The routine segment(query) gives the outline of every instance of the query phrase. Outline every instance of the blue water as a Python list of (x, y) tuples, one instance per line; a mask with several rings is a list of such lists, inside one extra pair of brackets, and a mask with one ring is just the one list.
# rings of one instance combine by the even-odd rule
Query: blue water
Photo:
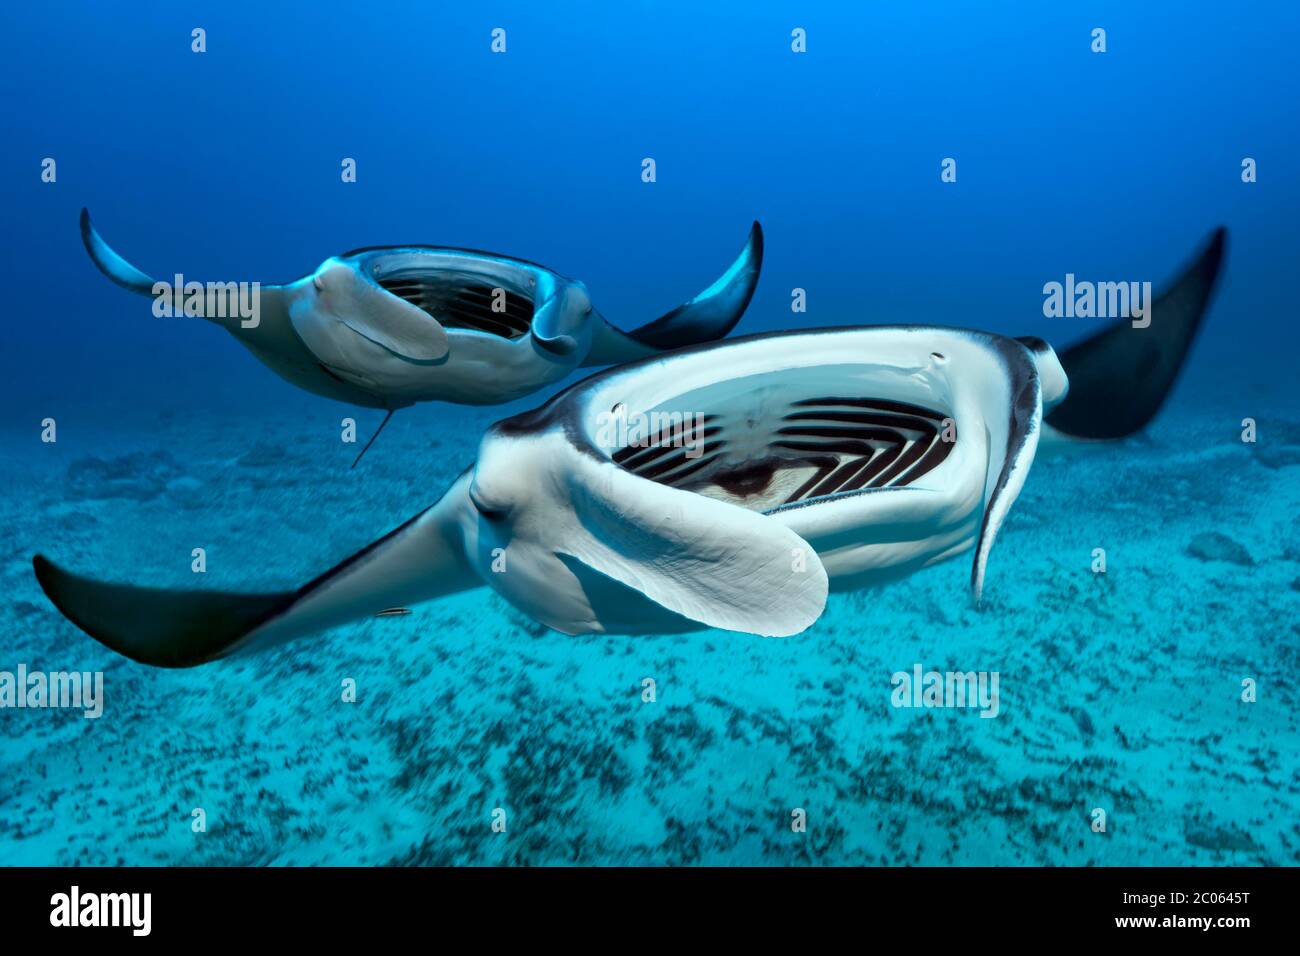
[[(805, 12), (740, 4), (226, 4), (198, 11), (160, 4), (7, 6), (3, 12), (6, 338), (0, 355), (5, 604), (0, 669), (104, 670), (107, 705), (98, 721), (60, 710), (0, 710), (0, 863), (374, 863), (1293, 864), (1300, 860), (1296, 613), (1300, 598), (1300, 415), (1291, 392), (1297, 350), (1293, 290), (1300, 202), (1294, 57), (1300, 14), (1291, 4), (821, 5)], [(1096, 322), (1043, 317), (1042, 283), (1064, 277), (1165, 282), (1218, 224), (1230, 231), (1225, 274), (1202, 335), (1170, 404), (1144, 435), (1080, 459), (1037, 462), (996, 548), (983, 611), (970, 607), (964, 558), (878, 591), (835, 597), (812, 630), (780, 642), (718, 632), (657, 638), (570, 638), (541, 628), (483, 589), (263, 654), (182, 672), (152, 670), (111, 655), (58, 615), (35, 585), (32, 553), (116, 580), (186, 586), (191, 548), (208, 548), (208, 587), (262, 591), (296, 586), (429, 504), (468, 463), (486, 425), (555, 391), (493, 410), (427, 405), (399, 414), (356, 472), (336, 436), (346, 414), (370, 429), (380, 417), (293, 390), (210, 324), (151, 317), (148, 302), (111, 285), (87, 260), (76, 226), (83, 205), (112, 244), (152, 274), (286, 281), (355, 246), (411, 242), (480, 248), (538, 261), (587, 283), (598, 309), (624, 329), (643, 324), (707, 286), (737, 253), (754, 218), (767, 234), (762, 280), (738, 331), (902, 321), (977, 327), (1069, 345)], [(890, 707), (890, 674), (914, 665), (1001, 672), (1001, 715)], [(1258, 420), (1259, 443), (1239, 440), (1244, 417)], [(340, 182), (342, 158), (357, 159), (357, 183)], [(357, 680), (357, 703), (338, 701), (343, 678)], [(39, 441), (44, 418), (58, 421), (58, 443)], [(1107, 29), (1107, 52), (1090, 52), (1092, 28)], [(207, 30), (207, 53), (191, 53), (192, 28)], [(507, 53), (490, 52), (492, 28), (506, 29)], [(791, 52), (792, 28), (807, 29), (807, 53)], [(1104, 577), (1089, 568), (1097, 546), (1110, 556)], [(940, 182), (943, 158), (957, 159), (957, 182)], [(1258, 182), (1242, 183), (1242, 158), (1257, 160)], [(790, 311), (794, 288), (806, 289), (807, 312)], [(645, 677), (657, 680), (658, 701), (641, 702)], [(807, 811), (807, 832), (791, 832), (793, 809)], [(643, 158), (655, 159), (657, 182), (641, 181)], [(57, 161), (57, 181), (41, 182), (44, 158)], [(1244, 678), (1259, 686), (1255, 703), (1240, 700)]]

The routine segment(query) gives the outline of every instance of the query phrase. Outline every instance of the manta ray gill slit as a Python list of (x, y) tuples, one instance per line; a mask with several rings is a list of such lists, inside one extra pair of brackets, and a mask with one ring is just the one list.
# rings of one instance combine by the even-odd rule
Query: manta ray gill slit
[(399, 268), (375, 277), (381, 287), (423, 310), (445, 327), (473, 330), (512, 340), (529, 333), (534, 312), (532, 296), (518, 289), (492, 285), (478, 277), (468, 276), (443, 269), (424, 268), (414, 265)]
[[(660, 401), (644, 417), (652, 426), (611, 453), (613, 462), (640, 477), (763, 512), (830, 499), (862, 490), (907, 487), (939, 467), (955, 448), (955, 429), (945, 429), (948, 414), (938, 393), (928, 393), (926, 403), (902, 400), (861, 376), (847, 374), (842, 382), (821, 374), (816, 381), (792, 372), (787, 382), (753, 379), (733, 381), (726, 387), (705, 388)], [(704, 409), (683, 414), (675, 409)]]

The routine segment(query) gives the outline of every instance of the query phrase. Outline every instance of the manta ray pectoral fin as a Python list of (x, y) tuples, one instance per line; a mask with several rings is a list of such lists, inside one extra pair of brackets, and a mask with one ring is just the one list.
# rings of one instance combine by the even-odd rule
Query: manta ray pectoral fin
[(99, 642), (133, 660), (160, 667), (189, 667), (219, 658), (255, 628), (295, 600), (295, 592), (252, 594), (171, 590), (109, 583), (74, 575), (39, 555), (32, 559), (36, 576), (47, 597), (69, 620)]
[(579, 527), (563, 538), (559, 552), (636, 591), (673, 613), (708, 626), (766, 636), (789, 636), (808, 628), (823, 612), (828, 590), (827, 573), (814, 549), (799, 535), (766, 515), (635, 476), (611, 463), (579, 469), (571, 498)]
[(151, 295), (156, 281), (129, 263), (106, 243), (92, 224), (88, 209), (82, 208), (80, 215), (80, 230), (83, 243), (92, 261), (101, 272), (116, 284), (133, 292), (144, 295)]
[[(116, 284), (138, 294), (153, 297), (164, 295), (176, 297), (176, 313), (205, 318), (237, 334), (241, 331), (258, 327), (264, 317), (279, 313), (283, 306), (284, 287), (270, 284), (239, 282), (185, 282), (183, 289), (173, 289), (174, 274), (165, 281), (155, 280), (131, 264), (108, 245), (93, 226), (87, 208), (82, 208), (80, 216), (80, 229), (83, 243), (92, 261), (101, 272)], [(202, 289), (202, 294), (193, 293), (193, 286)]]
[(1173, 285), (1148, 305), (1147, 324), (1126, 318), (1058, 353), (1070, 385), (1065, 399), (1045, 419), (1055, 435), (1085, 439), (1118, 439), (1133, 434), (1147, 425), (1158, 412), (1171, 391), (1207, 311), (1222, 264), (1227, 234), (1222, 226), (1214, 231), (1202, 252)]
[(481, 581), (469, 566), (458, 530), (460, 514), (469, 507), (466, 495), (469, 472), (464, 473), (438, 503), (297, 590), (271, 593), (242, 593), (155, 588), (105, 582), (69, 573), (39, 554), (32, 560), (36, 576), (47, 597), (71, 622), (104, 645), (140, 663), (169, 668), (193, 667), (240, 651), (259, 649), (479, 585)]
[(589, 366), (616, 364), (649, 356), (659, 352), (707, 342), (725, 337), (737, 324), (751, 300), (757, 284), (762, 264), (764, 241), (761, 225), (755, 221), (740, 254), (727, 270), (709, 287), (691, 300), (652, 322), (629, 332), (623, 332), (604, 322), (598, 323), (593, 345), (583, 364)]

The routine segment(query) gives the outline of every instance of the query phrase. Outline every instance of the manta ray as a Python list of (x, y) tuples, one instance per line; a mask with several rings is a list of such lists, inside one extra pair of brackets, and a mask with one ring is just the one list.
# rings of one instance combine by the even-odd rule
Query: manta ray
[[(257, 317), (251, 322), (228, 306), (225, 295), (195, 297), (197, 315), (224, 327), (259, 360), (286, 381), (315, 394), (359, 406), (392, 412), (418, 402), (434, 400), (469, 405), (496, 405), (518, 399), (567, 376), (577, 368), (616, 364), (727, 336), (751, 301), (761, 267), (764, 234), (755, 221), (743, 249), (728, 269), (704, 291), (650, 323), (626, 333), (615, 328), (594, 308), (586, 286), (537, 263), (476, 250), (422, 245), (370, 246), (327, 259), (311, 274), (285, 284), (259, 284)], [(94, 264), (113, 282), (138, 294), (155, 297), (175, 294), (170, 282), (155, 280), (129, 263), (103, 240), (83, 208), (80, 221), (82, 240)]]
[[(499, 421), (484, 435), (476, 459), (429, 508), (294, 592), (242, 593), (161, 589), (99, 581), (68, 572), (38, 554), (33, 567), (45, 594), (67, 618), (98, 641), (136, 661), (168, 668), (193, 666), (484, 585), (533, 619), (564, 634), (677, 632), (713, 628), (765, 636), (796, 635), (819, 619), (830, 591), (871, 587), (971, 550), (971, 589), (979, 603), (995, 539), (1041, 447), (1120, 439), (1141, 429), (1155, 416), (1171, 389), (1205, 313), (1222, 259), (1225, 232), (1218, 230), (1190, 268), (1154, 303), (1148, 328), (1122, 319), (1058, 355), (1042, 338), (1013, 338), (982, 331), (920, 325), (861, 326), (751, 335), (654, 356), (594, 374), (529, 412)], [(609, 426), (633, 421), (659, 423), (646, 431)]]

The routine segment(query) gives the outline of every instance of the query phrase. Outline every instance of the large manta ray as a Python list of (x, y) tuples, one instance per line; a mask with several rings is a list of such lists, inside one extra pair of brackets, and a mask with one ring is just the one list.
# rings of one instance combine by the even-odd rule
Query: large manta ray
[[(84, 579), (37, 555), (34, 572), (48, 597), (72, 622), (103, 644), (137, 661), (167, 667), (192, 666), (485, 584), (532, 618), (563, 633), (657, 633), (713, 627), (762, 635), (790, 635), (809, 627), (822, 612), (829, 590), (871, 586), (973, 549), (971, 584), (978, 602), (995, 537), (1026, 478), (1039, 444), (1122, 438), (1147, 425), (1168, 395), (1204, 314), (1222, 258), (1224, 235), (1220, 229), (1194, 264), (1153, 305), (1148, 328), (1122, 320), (1057, 356), (1043, 340), (920, 325), (820, 329), (749, 336), (650, 358), (590, 376), (535, 410), (500, 422), (483, 437), (477, 462), (457, 479), (437, 503), (297, 591), (255, 594), (153, 589)], [(646, 429), (614, 427), (623, 423), (660, 422)]]

